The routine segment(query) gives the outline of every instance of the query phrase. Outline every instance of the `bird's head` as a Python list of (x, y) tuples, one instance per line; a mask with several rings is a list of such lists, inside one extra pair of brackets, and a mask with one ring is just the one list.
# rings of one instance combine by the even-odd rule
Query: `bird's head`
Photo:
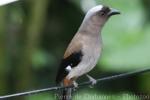
[(103, 26), (108, 19), (112, 16), (115, 15), (119, 14), (121, 13), (117, 10), (112, 8), (106, 7), (108, 6), (99, 5), (98, 6), (91, 8), (87, 13), (85, 17), (85, 19), (88, 19), (88, 21), (92, 21), (90, 23), (92, 22), (93, 24)]

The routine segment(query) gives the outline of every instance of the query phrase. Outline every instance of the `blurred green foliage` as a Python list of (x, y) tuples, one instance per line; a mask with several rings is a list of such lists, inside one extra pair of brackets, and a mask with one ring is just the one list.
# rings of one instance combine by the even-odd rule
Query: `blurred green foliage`
[[(149, 8), (150, 4), (149, 0), (95, 0), (97, 1), (91, 0), (18, 0), (20, 1), (4, 6), (0, 6), (0, 95), (4, 95), (23, 91), (45, 87), (53, 86), (55, 83), (55, 78), (58, 67), (66, 47), (76, 32), (82, 21), (84, 17), (86, 8), (94, 5), (103, 4), (117, 9), (121, 11), (121, 15), (112, 17), (105, 26), (102, 32), (103, 42), (104, 47), (102, 55), (100, 60), (97, 66), (94, 70), (89, 73), (96, 78), (119, 73), (134, 70), (141, 68), (150, 67), (150, 52), (149, 54), (150, 48), (150, 15)], [(139, 96), (139, 94), (148, 95), (150, 96), (150, 74), (139, 75), (128, 78), (98, 84), (94, 89), (90, 89), (86, 87), (81, 89), (74, 94), (74, 100), (86, 99), (87, 100), (141, 100), (142, 98), (135, 98), (135, 96)], [(55, 94), (57, 93), (44, 93), (11, 99), (9, 100), (51, 100), (56, 99)], [(84, 77), (78, 80), (80, 82), (86, 79)], [(95, 95), (101, 98), (91, 98)]]

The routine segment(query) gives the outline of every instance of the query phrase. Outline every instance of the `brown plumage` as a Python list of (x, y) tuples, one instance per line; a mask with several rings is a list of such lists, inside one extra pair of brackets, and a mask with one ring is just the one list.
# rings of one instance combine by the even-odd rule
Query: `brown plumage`
[[(80, 36), (80, 34), (76, 34), (75, 36), (70, 43), (66, 50), (63, 58), (65, 59), (66, 58), (72, 54), (72, 53), (77, 52), (81, 50), (83, 45), (81, 41), (82, 40)], [(72, 42), (74, 41), (79, 41), (77, 42)]]

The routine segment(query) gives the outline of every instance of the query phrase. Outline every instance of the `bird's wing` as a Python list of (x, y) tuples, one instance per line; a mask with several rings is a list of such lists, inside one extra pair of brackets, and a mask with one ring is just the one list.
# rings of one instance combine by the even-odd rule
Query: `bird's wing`
[(81, 44), (80, 40), (74, 39), (73, 38), (74, 42), (71, 42), (68, 47), (65, 53), (63, 59), (64, 57), (64, 59), (69, 57), (71, 55), (76, 52), (78, 52), (82, 50), (82, 42)]
[(70, 66), (72, 68), (76, 66), (80, 63), (81, 60), (83, 55), (82, 50), (82, 43), (75, 38), (74, 38), (70, 44), (69, 45), (65, 53), (60, 65), (57, 75), (56, 79), (56, 83), (58, 83), (62, 81), (64, 77), (67, 77), (65, 76), (69, 73), (66, 69), (66, 67)]

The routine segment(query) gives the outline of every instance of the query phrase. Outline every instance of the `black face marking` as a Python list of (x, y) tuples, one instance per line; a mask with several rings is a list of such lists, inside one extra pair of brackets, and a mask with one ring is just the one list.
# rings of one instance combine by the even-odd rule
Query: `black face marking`
[(110, 12), (110, 11), (109, 7), (105, 6), (104, 6), (100, 12), (99, 12), (101, 16), (108, 15), (106, 14)]
[(82, 58), (83, 54), (80, 50), (79, 52), (75, 52), (73, 53), (68, 57), (64, 59), (62, 59), (59, 69), (57, 75), (56, 79), (56, 83), (57, 83), (61, 82), (64, 77), (69, 73), (66, 69), (66, 67), (71, 66), (71, 68), (76, 67), (80, 62)]

